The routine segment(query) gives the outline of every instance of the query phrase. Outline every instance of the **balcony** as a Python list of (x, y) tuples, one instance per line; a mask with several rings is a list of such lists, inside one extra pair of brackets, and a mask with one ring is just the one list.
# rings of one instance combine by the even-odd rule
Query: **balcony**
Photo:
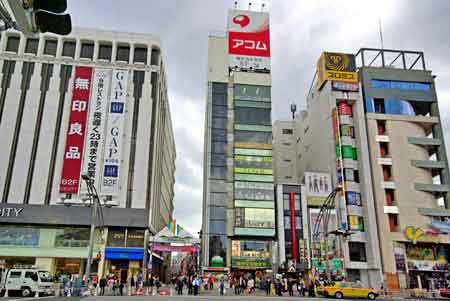
[(418, 183), (414, 183), (414, 186), (416, 190), (421, 191), (433, 193), (442, 193), (449, 192), (450, 190), (450, 189), (449, 185), (439, 184), (430, 184)]
[(419, 137), (408, 137), (408, 142), (411, 144), (418, 145), (426, 148), (429, 150), (433, 148), (440, 147), (438, 146), (442, 145), (442, 140), (440, 139), (435, 138)]
[(430, 169), (443, 169), (446, 167), (444, 161), (423, 160), (422, 160), (412, 160), (411, 162), (413, 166), (421, 168)]

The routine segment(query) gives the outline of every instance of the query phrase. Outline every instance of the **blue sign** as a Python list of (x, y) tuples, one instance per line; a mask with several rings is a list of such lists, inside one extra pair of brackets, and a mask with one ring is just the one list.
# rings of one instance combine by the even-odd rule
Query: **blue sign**
[(114, 165), (105, 165), (104, 168), (104, 176), (107, 177), (118, 177), (118, 166)]
[(124, 107), (124, 103), (120, 102), (111, 102), (111, 111), (109, 112), (114, 113), (121, 113), (119, 114), (123, 113)]
[(144, 256), (144, 249), (142, 248), (116, 248), (109, 247), (105, 248), (105, 259), (119, 259), (138, 260), (143, 260)]

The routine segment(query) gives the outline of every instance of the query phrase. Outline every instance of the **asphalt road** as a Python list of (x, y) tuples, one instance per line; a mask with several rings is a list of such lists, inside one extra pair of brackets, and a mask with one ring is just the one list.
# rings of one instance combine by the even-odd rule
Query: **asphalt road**
[(268, 297), (252, 296), (182, 296), (172, 296), (174, 297), (166, 296), (94, 296), (90, 297), (85, 297), (81, 298), (77, 297), (52, 297), (30, 298), (9, 298), (4, 300), (31, 301), (35, 301), (39, 300), (44, 301), (92, 301), (96, 300), (105, 301), (120, 301), (124, 300), (137, 301), (168, 301), (197, 300), (206, 301), (229, 300), (247, 300), (251, 301), (294, 300), (329, 300), (331, 299), (319, 298), (311, 298), (289, 297), (278, 297), (272, 296)]

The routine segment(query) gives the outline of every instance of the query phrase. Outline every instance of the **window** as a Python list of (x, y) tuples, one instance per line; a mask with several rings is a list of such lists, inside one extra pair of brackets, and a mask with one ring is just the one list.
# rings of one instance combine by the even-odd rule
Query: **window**
[(361, 200), (360, 193), (354, 192), (350, 192), (350, 191), (345, 193), (346, 197), (347, 206), (348, 205), (362, 206), (361, 205)]
[(411, 82), (396, 81), (380, 80), (372, 80), (372, 87), (374, 88), (389, 89), (410, 90), (414, 90), (428, 92), (431, 90), (431, 84), (427, 83)]
[(234, 92), (234, 96), (235, 100), (242, 100), (255, 101), (270, 102), (271, 96), (270, 86), (245, 85), (243, 85), (237, 84), (239, 85), (235, 85)]
[(20, 278), (22, 273), (21, 271), (12, 271), (11, 273), (10, 271), (9, 278)]
[(27, 271), (25, 273), (25, 278), (30, 278), (32, 279), (36, 277), (37, 276), (33, 276), (37, 274), (35, 272)]
[(0, 228), (0, 245), (5, 246), (28, 246), (37, 247), (39, 244), (40, 230), (39, 228), (25, 227), (21, 227), (1, 225)]
[(211, 161), (211, 165), (216, 166), (226, 166), (226, 156), (224, 155), (216, 154), (212, 154)]
[(226, 153), (227, 148), (227, 144), (224, 142), (213, 142), (211, 148), (212, 153)]
[(365, 244), (361, 242), (351, 242), (347, 243), (349, 244), (350, 261), (365, 262), (366, 262), (366, 255)]
[(100, 44), (99, 48), (98, 59), (104, 60), (111, 61), (112, 55), (112, 45), (104, 44)]
[(227, 140), (227, 134), (225, 129), (212, 129), (211, 137), (212, 141), (219, 141), (226, 142)]
[(386, 181), (391, 181), (392, 179), (392, 175), (391, 166), (387, 165), (383, 165), (382, 168), (383, 176), (383, 180)]
[(227, 204), (227, 194), (225, 193), (210, 193), (210, 205), (221, 206), (226, 206)]
[(46, 55), (56, 56), (57, 48), (57, 40), (51, 39), (46, 39), (45, 42), (44, 47), (43, 54)]
[(386, 135), (386, 121), (384, 120), (377, 120), (377, 134), (380, 135)]
[(284, 229), (291, 229), (291, 217), (289, 216), (284, 216)]
[(210, 233), (213, 234), (226, 234), (226, 221), (218, 220), (212, 220), (210, 223)]
[(17, 53), (19, 48), (20, 38), (21, 37), (15, 36), (9, 36), (7, 40), (6, 49), (6, 51), (10, 52), (14, 52)]
[(74, 58), (75, 54), (76, 46), (76, 42), (74, 41), (64, 41), (63, 43), (62, 56), (67, 57), (69, 57)]
[(159, 65), (159, 59), (160, 53), (159, 49), (155, 48), (152, 48), (151, 53), (151, 65)]
[(394, 190), (390, 189), (385, 189), (386, 201), (386, 205), (389, 206), (393, 206), (395, 201), (394, 192)]
[(240, 142), (259, 143), (270, 144), (272, 140), (272, 133), (268, 132), (262, 132), (246, 131), (238, 130), (234, 132), (234, 138), (236, 142)]
[(301, 217), (299, 216), (295, 216), (295, 223), (296, 229), (302, 229), (302, 224)]
[(227, 218), (227, 208), (225, 207), (211, 206), (209, 207), (210, 213), (210, 218), (214, 220), (223, 220)]
[(282, 161), (287, 162), (291, 162), (291, 160), (289, 159), (285, 159)]
[(300, 211), (301, 210), (301, 206), (300, 195), (298, 194), (294, 194), (294, 198), (295, 208), (296, 211)]
[(80, 57), (82, 58), (93, 59), (94, 49), (94, 43), (92, 42), (82, 42), (81, 44), (81, 48)]
[(32, 54), (37, 54), (38, 51), (39, 39), (29, 38), (26, 41), (25, 53)]
[(258, 108), (236, 107), (235, 110), (235, 123), (238, 124), (261, 125), (271, 125), (271, 109)]
[(135, 47), (134, 52), (134, 59), (133, 57), (134, 63), (142, 63), (147, 64), (147, 52), (148, 52), (146, 47)]
[(89, 243), (90, 229), (86, 228), (73, 228), (67, 227), (69, 228), (58, 229), (56, 230), (55, 247), (87, 247)]
[(397, 232), (398, 230), (399, 223), (398, 222), (398, 215), (396, 214), (388, 214), (388, 216), (389, 228), (390, 232)]
[(360, 231), (364, 231), (364, 226), (363, 217), (359, 216), (349, 215), (348, 218), (348, 222), (350, 230)]
[(389, 150), (388, 143), (386, 142), (380, 142), (380, 156), (383, 158), (389, 157)]
[(116, 57), (116, 61), (127, 62), (128, 64), (129, 60), (130, 52), (130, 48), (129, 46), (121, 45), (123, 46), (118, 46), (117, 49)]
[(227, 171), (227, 167), (225, 166), (211, 166), (211, 173), (210, 177), (212, 178), (221, 179), (226, 179)]
[(374, 99), (375, 113), (380, 113), (384, 114), (385, 112), (385, 108), (384, 99), (380, 99), (376, 98)]
[(212, 128), (214, 128), (225, 129), (227, 124), (227, 119), (225, 118), (221, 118), (215, 117), (217, 118), (213, 118), (212, 123)]
[(292, 135), (293, 134), (293, 130), (291, 129), (282, 129), (282, 134), (288, 135)]
[(113, 247), (125, 247), (125, 229), (113, 229), (109, 228), (108, 231), (107, 245)]
[(215, 117), (222, 117), (226, 118), (227, 116), (227, 106), (223, 106), (215, 105), (212, 108), (212, 116)]
[(290, 146), (292, 144), (288, 142), (284, 142), (283, 145), (288, 146)]

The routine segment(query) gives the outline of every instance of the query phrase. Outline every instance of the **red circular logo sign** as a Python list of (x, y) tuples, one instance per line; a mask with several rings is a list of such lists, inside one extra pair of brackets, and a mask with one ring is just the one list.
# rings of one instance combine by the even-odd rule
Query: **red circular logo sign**
[(242, 27), (243, 27), (247, 26), (250, 22), (250, 18), (246, 15), (238, 15), (233, 18), (233, 23), (240, 25)]

